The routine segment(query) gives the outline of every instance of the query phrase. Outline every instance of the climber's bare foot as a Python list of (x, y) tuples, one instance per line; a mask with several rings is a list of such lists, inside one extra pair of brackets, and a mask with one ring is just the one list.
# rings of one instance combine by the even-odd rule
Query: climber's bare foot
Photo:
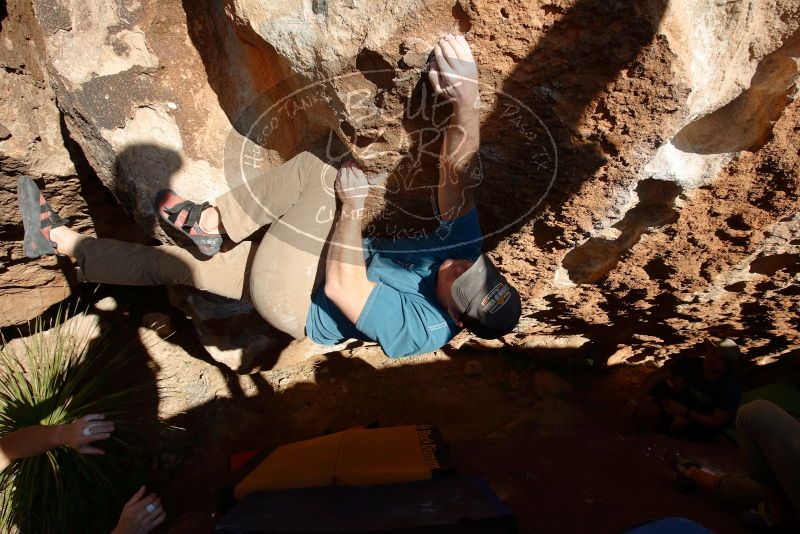
[(226, 233), (222, 223), (219, 210), (214, 206), (208, 206), (201, 214), (199, 222), (199, 225), (202, 229), (210, 234), (222, 234)]

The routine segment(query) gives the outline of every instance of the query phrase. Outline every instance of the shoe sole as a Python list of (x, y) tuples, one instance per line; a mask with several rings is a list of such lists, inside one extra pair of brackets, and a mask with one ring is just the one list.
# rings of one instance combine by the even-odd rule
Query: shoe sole
[(41, 232), (41, 209), (39, 203), (40, 190), (29, 176), (21, 176), (18, 181), (17, 195), (19, 208), (21, 213), (24, 230), (23, 251), (28, 258), (36, 258), (47, 255), (53, 255), (57, 253), (50, 242)]

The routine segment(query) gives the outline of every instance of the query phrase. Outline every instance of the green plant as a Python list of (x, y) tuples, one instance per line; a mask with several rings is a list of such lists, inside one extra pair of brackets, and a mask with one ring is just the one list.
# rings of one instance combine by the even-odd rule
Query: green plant
[(148, 394), (146, 385), (124, 385), (130, 353), (139, 343), (138, 338), (117, 325), (102, 328), (85, 313), (71, 314), (59, 310), (48, 330), (41, 318), (35, 321), (30, 337), (23, 341), (25, 355), (13, 355), (3, 339), (0, 358), (0, 436), (33, 425), (52, 425), (69, 423), (89, 413), (104, 413), (117, 427), (111, 438), (99, 443), (106, 452), (105, 456), (85, 456), (67, 447), (61, 447), (37, 456), (13, 461), (0, 475), (0, 530), (40, 533), (110, 531), (120, 507), (142, 473), (141, 464), (145, 461), (138, 451), (137, 440), (147, 422), (138, 408), (142, 395)]

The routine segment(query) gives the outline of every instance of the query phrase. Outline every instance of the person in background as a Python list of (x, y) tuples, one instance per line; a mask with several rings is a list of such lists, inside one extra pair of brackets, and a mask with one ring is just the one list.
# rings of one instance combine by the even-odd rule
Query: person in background
[(755, 400), (741, 407), (737, 415), (736, 426), (741, 458), (747, 473), (719, 474), (701, 466), (699, 462), (676, 455), (668, 459), (675, 472), (679, 489), (688, 492), (696, 489), (727, 504), (751, 509), (740, 514), (740, 522), (746, 526), (780, 532), (800, 532), (800, 423), (778, 406), (765, 400)]
[[(57, 425), (40, 425), (23, 428), (0, 438), (0, 471), (6, 469), (13, 461), (38, 455), (65, 445), (84, 455), (101, 455), (105, 452), (93, 444), (98, 441), (107, 439), (115, 429), (113, 422), (105, 420), (105, 414), (89, 414), (69, 424)], [(164, 521), (165, 515), (159, 498), (153, 492), (145, 497), (145, 488), (143, 485), (124, 506), (119, 521), (112, 534), (144, 534), (151, 531)]]
[(694, 439), (711, 439), (733, 419), (741, 399), (741, 390), (735, 375), (735, 370), (740, 354), (740, 349), (734, 341), (726, 338), (716, 344), (709, 341), (704, 342), (705, 355), (675, 359), (648, 377), (629, 401), (629, 410), (640, 428), (657, 430)]

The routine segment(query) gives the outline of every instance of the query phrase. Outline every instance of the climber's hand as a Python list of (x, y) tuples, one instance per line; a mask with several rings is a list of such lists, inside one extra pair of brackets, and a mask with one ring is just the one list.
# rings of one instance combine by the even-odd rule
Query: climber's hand
[(366, 199), (369, 192), (369, 185), (367, 178), (354, 162), (346, 162), (340, 169), (336, 177), (335, 188), (337, 194), (343, 206), (355, 210), (363, 208)]
[(478, 73), (475, 61), (466, 39), (462, 35), (455, 36), (447, 34), (434, 46), (434, 55), (429, 72), (429, 79), (436, 93), (450, 100), (454, 105), (465, 108), (470, 107), (477, 108), (479, 103)]

